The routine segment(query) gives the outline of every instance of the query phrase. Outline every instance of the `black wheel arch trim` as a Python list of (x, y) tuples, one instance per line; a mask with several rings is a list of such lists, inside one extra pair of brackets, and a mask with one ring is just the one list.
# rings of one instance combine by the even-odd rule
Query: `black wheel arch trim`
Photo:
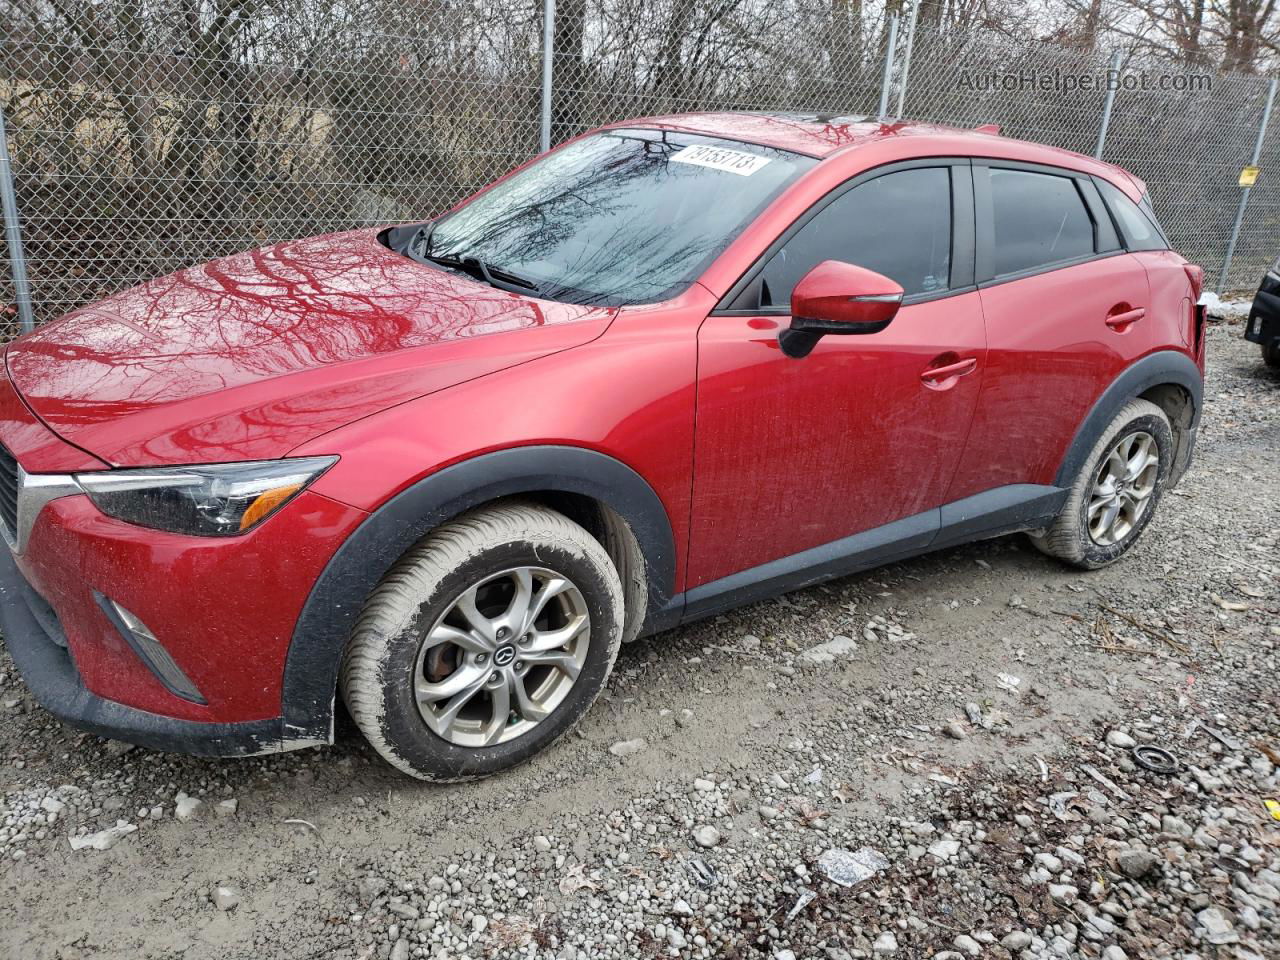
[(1189, 464), (1192, 446), (1203, 406), (1203, 376), (1194, 362), (1185, 354), (1171, 350), (1163, 350), (1148, 355), (1134, 362), (1116, 377), (1095, 403), (1078, 428), (1055, 476), (1055, 486), (1069, 488), (1098, 440), (1125, 403), (1155, 387), (1170, 384), (1184, 388), (1192, 399), (1192, 413), (1189, 434), (1179, 446), (1178, 462), (1173, 465), (1173, 482), (1177, 480)]
[(679, 610), (674, 610), (675, 546), (671, 523), (662, 501), (643, 477), (621, 461), (592, 449), (563, 445), (527, 445), (488, 453), (448, 466), (420, 480), (378, 507), (339, 547), (312, 588), (294, 629), (286, 659), (281, 697), (285, 725), (291, 734), (329, 738), (340, 660), (350, 632), (367, 597), (395, 561), (433, 528), (483, 503), (523, 493), (552, 492), (584, 495), (607, 505), (628, 522), (645, 558), (649, 597), (646, 633), (659, 628)]

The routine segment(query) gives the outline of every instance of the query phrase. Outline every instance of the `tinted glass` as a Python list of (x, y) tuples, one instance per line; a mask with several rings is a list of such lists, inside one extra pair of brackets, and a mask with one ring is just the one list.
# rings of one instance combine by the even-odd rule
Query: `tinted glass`
[(990, 180), (994, 227), (994, 273), (999, 276), (1089, 255), (1095, 251), (1093, 225), (1073, 178), (1013, 170), (991, 169)]
[(1126, 247), (1130, 250), (1143, 250), (1166, 249), (1167, 244), (1157, 227), (1147, 213), (1131, 200), (1118, 188), (1104, 180), (1096, 179), (1099, 190), (1118, 223), (1125, 240)]
[(554, 152), (489, 190), (438, 223), (431, 235), (431, 255), (478, 258), (490, 266), (536, 281), (539, 296), (578, 303), (613, 305), (662, 301), (683, 291), (781, 189), (817, 162), (810, 158), (771, 148), (708, 137), (647, 130), (616, 130), (595, 135)]
[(945, 290), (949, 282), (951, 230), (951, 194), (949, 169), (941, 167), (911, 169), (888, 174), (860, 185), (832, 201), (790, 239), (765, 266), (760, 306), (789, 305), (792, 288), (809, 270), (822, 261), (832, 259), (860, 265), (898, 281), (907, 295)]
[(1167, 246), (1171, 246), (1168, 240), (1168, 234), (1157, 216), (1149, 194), (1144, 194), (1141, 199), (1139, 205), (1142, 210), (1154, 226), (1157, 231), (1164, 239)]

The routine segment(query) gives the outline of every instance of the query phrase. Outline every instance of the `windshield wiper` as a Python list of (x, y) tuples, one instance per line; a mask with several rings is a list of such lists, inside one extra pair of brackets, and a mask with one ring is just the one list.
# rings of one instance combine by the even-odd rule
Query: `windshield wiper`
[(475, 278), (492, 286), (512, 292), (539, 292), (540, 288), (538, 283), (502, 267), (493, 266), (477, 257), (431, 254), (431, 244), (436, 224), (419, 228), (408, 242), (406, 251), (419, 258), (448, 268), (460, 270)]
[(424, 259), (443, 266), (464, 271), (475, 278), (497, 288), (513, 292), (538, 292), (540, 288), (538, 283), (504, 268), (492, 266), (478, 258), (469, 256), (459, 257), (431, 254), (424, 254)]
[(492, 285), (498, 286), (502, 284), (520, 287), (535, 292), (539, 290), (538, 283), (502, 267), (493, 266), (478, 258), (472, 257), (461, 257), (464, 266), (475, 269), (484, 280)]

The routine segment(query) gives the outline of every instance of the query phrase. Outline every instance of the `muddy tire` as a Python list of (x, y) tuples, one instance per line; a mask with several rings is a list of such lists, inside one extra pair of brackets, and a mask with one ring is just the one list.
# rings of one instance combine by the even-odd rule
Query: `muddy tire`
[(1142, 399), (1132, 399), (1122, 408), (1092, 449), (1055, 523), (1042, 535), (1031, 535), (1032, 542), (1044, 553), (1083, 569), (1096, 569), (1114, 562), (1132, 547), (1154, 515), (1173, 464), (1174, 442), (1170, 421), (1157, 405)]
[(441, 526), (415, 545), (387, 574), (366, 602), (345, 652), (340, 675), (341, 693), (352, 717), (369, 742), (389, 762), (410, 776), (433, 781), (459, 781), (486, 776), (522, 763), (563, 735), (582, 717), (606, 683), (622, 638), (624, 617), (623, 589), (606, 550), (581, 526), (542, 505), (515, 501), (476, 510)]

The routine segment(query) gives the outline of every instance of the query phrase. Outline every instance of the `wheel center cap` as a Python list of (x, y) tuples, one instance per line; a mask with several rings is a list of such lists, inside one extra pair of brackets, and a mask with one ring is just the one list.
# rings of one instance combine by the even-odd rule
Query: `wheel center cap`
[(508, 644), (500, 647), (493, 653), (493, 661), (496, 666), (504, 667), (510, 664), (515, 658), (516, 653), (514, 647)]

